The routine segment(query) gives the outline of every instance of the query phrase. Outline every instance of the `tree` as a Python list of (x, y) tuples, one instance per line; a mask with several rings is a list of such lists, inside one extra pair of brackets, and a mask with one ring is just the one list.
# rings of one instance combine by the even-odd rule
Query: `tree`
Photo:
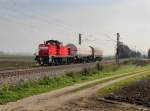
[(141, 52), (137, 51), (136, 53), (136, 57), (141, 57), (142, 56)]
[(0, 55), (4, 54), (4, 52), (2, 51), (0, 51)]
[(141, 57), (142, 56), (141, 52), (137, 51), (137, 52), (133, 50), (132, 50), (126, 45), (124, 45), (123, 43), (119, 45), (119, 56), (120, 58), (124, 58), (137, 57)]
[(148, 58), (150, 58), (150, 48), (148, 51)]
[(119, 47), (119, 54), (120, 58), (129, 58), (130, 56), (130, 51), (129, 47), (123, 44), (122, 43)]

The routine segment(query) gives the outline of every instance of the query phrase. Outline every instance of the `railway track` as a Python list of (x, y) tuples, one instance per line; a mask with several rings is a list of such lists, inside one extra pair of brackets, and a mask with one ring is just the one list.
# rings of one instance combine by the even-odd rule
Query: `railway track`
[[(77, 66), (88, 65), (93, 64), (97, 64), (95, 63), (84, 63), (80, 64), (73, 64), (67, 65), (53, 66), (48, 67), (50, 66), (43, 67), (39, 67), (41, 66), (37, 67), (39, 66), (32, 68), (19, 69), (15, 70), (17, 69), (13, 70), (6, 70), (0, 71), (0, 77), (2, 75), (13, 74), (14, 72), (18, 73), (16, 72), (26, 72), (30, 71), (28, 72), (33, 71), (39, 71), (43, 70), (41, 71), (45, 70), (54, 69), (58, 69), (68, 67)], [(113, 63), (116, 61), (112, 60), (108, 60), (103, 62), (105, 64)]]
[(7, 83), (11, 83), (9, 84), (16, 83), (14, 84), (18, 83), (23, 82), (27, 80), (36, 80), (42, 77), (47, 76), (57, 76), (65, 74), (71, 72), (78, 72), (85, 68), (90, 68), (95, 67), (95, 64), (97, 63), (87, 63), (85, 64), (80, 64), (64, 65), (60, 66), (44, 67), (35, 68), (25, 69), (12, 70), (4, 71), (0, 71), (0, 84)]
[[(7, 83), (11, 83), (9, 84), (15, 83), (15, 84), (29, 80), (36, 80), (42, 77), (47, 76), (57, 76), (65, 74), (71, 72), (78, 72), (84, 69), (85, 68), (91, 68), (95, 67), (96, 63), (81, 63), (83, 64), (78, 64), (62, 65), (58, 66), (44, 67), (39, 67), (24, 69), (12, 70), (0, 71), (0, 84)], [(103, 64), (110, 64), (115, 62), (114, 60), (111, 60), (107, 61), (103, 61)]]

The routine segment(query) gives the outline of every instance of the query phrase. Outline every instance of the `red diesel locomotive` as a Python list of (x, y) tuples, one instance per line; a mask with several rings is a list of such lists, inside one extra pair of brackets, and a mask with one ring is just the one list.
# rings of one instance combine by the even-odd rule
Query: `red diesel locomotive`
[(91, 47), (85, 47), (87, 48), (80, 46), (76, 46), (73, 44), (69, 44), (65, 46), (60, 42), (56, 40), (49, 40), (45, 42), (43, 43), (45, 44), (40, 44), (39, 47), (38, 52), (35, 59), (40, 65), (56, 65), (63, 64), (78, 63), (87, 62), (98, 61), (102, 60), (102, 50), (89, 46)]

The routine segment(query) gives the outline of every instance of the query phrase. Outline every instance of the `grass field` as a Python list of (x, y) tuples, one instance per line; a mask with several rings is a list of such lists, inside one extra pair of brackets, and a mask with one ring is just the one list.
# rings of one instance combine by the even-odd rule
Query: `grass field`
[(35, 57), (31, 55), (0, 55), (0, 60), (25, 60), (29, 61), (33, 59)]
[(136, 70), (136, 71), (146, 69), (150, 69), (150, 66), (140, 67), (141, 66), (128, 65), (124, 65), (122, 66), (118, 69), (116, 69), (116, 67), (112, 65), (109, 65), (105, 66), (103, 71), (99, 71), (95, 70), (87, 71), (83, 70), (82, 72), (77, 74), (75, 73), (69, 73), (63, 76), (59, 77), (51, 78), (53, 77), (46, 77), (41, 79), (41, 80), (34, 82), (29, 81), (23, 84), (17, 85), (19, 86), (13, 85), (4, 84), (1, 86), (0, 95), (0, 104), (3, 104), (11, 101), (15, 101), (19, 99), (41, 93), (50, 91), (68, 86), (78, 83), (80, 83), (93, 80), (100, 78), (109, 77), (109, 76), (118, 75), (120, 74), (132, 72)]
[(25, 68), (37, 66), (37, 65), (34, 60), (34, 56), (26, 56), (12, 55), (0, 55), (0, 71), (5, 70), (10, 70), (14, 69)]

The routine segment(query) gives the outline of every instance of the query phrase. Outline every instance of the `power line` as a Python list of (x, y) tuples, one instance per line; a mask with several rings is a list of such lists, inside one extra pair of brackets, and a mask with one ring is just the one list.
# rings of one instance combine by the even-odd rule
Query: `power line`
[[(33, 18), (37, 20), (45, 23), (50, 25), (53, 24), (55, 23), (52, 23), (51, 24), (50, 20), (48, 20), (42, 17), (38, 14), (35, 15), (32, 13), (27, 13), (23, 11), (18, 10), (18, 9), (7, 7), (2, 7), (5, 9), (12, 12), (13, 10), (14, 12), (12, 13), (15, 13), (23, 15), (30, 18)], [(60, 28), (64, 30), (72, 32), (76, 34), (76, 32), (69, 28), (68, 30), (68, 27), (71, 27), (64, 24), (58, 23), (58, 22), (54, 24), (57, 26), (60, 26), (56, 28)], [(89, 38), (83, 39), (82, 40), (88, 41), (88, 40), (90, 41), (94, 41), (94, 42), (97, 40), (93, 39), (95, 40), (89, 40), (90, 39)], [(116, 41), (112, 39), (108, 36), (107, 36), (110, 40), (111, 41), (116, 42)], [(92, 36), (94, 35), (90, 35), (88, 36)], [(14, 2), (13, 4), (15, 4)], [(31, 10), (29, 11), (31, 12)], [(83, 35), (85, 35), (84, 33)]]
[[(8, 11), (15, 11), (13, 13), (17, 13), (17, 14), (20, 14), (33, 19), (33, 18), (41, 22), (43, 22), (50, 25), (54, 24), (55, 26), (57, 26), (57, 28), (59, 28), (60, 29), (61, 28), (62, 30), (65, 30), (65, 31), (70, 31), (70, 32), (75, 33), (75, 31), (72, 31), (73, 30), (68, 29), (64, 26), (62, 24), (54, 23), (54, 22), (50, 22), (49, 20), (43, 19), (41, 16), (38, 16), (38, 15), (34, 15), (30, 13), (26, 13), (22, 11), (19, 11), (17, 9), (14, 9), (14, 8), (9, 8), (8, 7), (6, 8), (6, 7), (3, 7), (4, 9)], [(59, 26), (59, 27), (58, 27)]]
[[(70, 29), (73, 33), (74, 31), (70, 28), (72, 28), (70, 25), (64, 24), (62, 22), (61, 23), (59, 19), (55, 18), (54, 18), (57, 22), (57, 24), (67, 28), (69, 28), (69, 31)], [(36, 12), (32, 10), (32, 9), (29, 9), (31, 10), (29, 11), (34, 13), (28, 13), (35, 16), (41, 18), (44, 16), (42, 15), (43, 16), (39, 16), (39, 13), (36, 13), (36, 15), (34, 15), (35, 13)], [(15, 6), (13, 7), (17, 7), (14, 5), (18, 4), (14, 1), (12, 1), (12, 4)], [(48, 17), (44, 17), (44, 19), (47, 21), (48, 20), (49, 22), (50, 18), (49, 19), (45, 19), (46, 18)], [(52, 20), (52, 22), (53, 22), (53, 21)]]
[[(18, 13), (25, 16), (27, 16), (31, 18), (36, 18), (36, 20), (39, 20), (45, 23), (52, 25), (51, 24), (54, 24), (54, 23), (51, 23), (50, 21), (40, 16), (39, 16), (39, 14), (34, 15), (35, 13), (33, 14), (33, 13), (26, 13), (24, 11), (20, 11), (21, 10), (15, 9), (15, 8), (11, 8), (10, 7), (8, 8), (8, 7), (3, 7), (4, 9), (7, 9), (8, 11), (15, 11), (13, 13), (15, 12), (15, 13)], [(58, 22), (57, 23), (55, 23), (55, 25), (59, 26), (59, 28), (62, 28), (64, 30), (66, 29), (67, 31), (70, 31), (76, 34), (78, 33), (69, 28), (69, 29), (67, 27), (71, 27), (67, 25), (61, 24), (60, 23), (58, 24)], [(18, 3), (12, 2), (13, 5), (16, 5)], [(94, 40), (90, 40), (90, 41), (97, 41), (94, 39)], [(31, 9), (30, 12), (33, 12)], [(86, 39), (87, 41), (88, 39)], [(15, 6), (14, 6), (15, 7)], [(58, 20), (57, 21), (58, 21)], [(53, 22), (53, 21), (52, 21)], [(58, 28), (58, 27), (57, 27)], [(85, 34), (84, 35), (85, 35)], [(114, 40), (113, 41), (114, 41)]]
[[(24, 13), (20, 12), (14, 12), (17, 13), (25, 15), (23, 16), (28, 16), (32, 18), (36, 18), (36, 16)], [(82, 39), (83, 42), (83, 40), (86, 41), (92, 41), (92, 42), (97, 40), (95, 39), (89, 40), (89, 38), (85, 38), (87, 39)], [(90, 35), (84, 34), (82, 35), (92, 36), (93, 38), (93, 35)], [(25, 24), (27, 25), (25, 22), (19, 22)], [(36, 26), (36, 25), (32, 23), (32, 26)], [(48, 24), (51, 24), (47, 21), (43, 21), (46, 22), (48, 22)], [(15, 11), (17, 10), (12, 9)], [(31, 25), (30, 23), (29, 25)], [(17, 21), (17, 23), (18, 23), (18, 22)], [(104, 40), (103, 39), (103, 41), (104, 41)]]
[(116, 43), (117, 41), (111, 38), (109, 35), (105, 34), (105, 36), (109, 39), (106, 41), (111, 41)]

